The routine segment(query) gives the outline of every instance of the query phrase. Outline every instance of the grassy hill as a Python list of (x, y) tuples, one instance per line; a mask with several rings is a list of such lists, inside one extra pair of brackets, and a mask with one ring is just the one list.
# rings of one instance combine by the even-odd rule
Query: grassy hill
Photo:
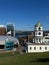
[(24, 54), (17, 54), (16, 52), (14, 56), (12, 56), (11, 53), (0, 54), (0, 65), (49, 65), (49, 52), (45, 52), (47, 53), (36, 53)]

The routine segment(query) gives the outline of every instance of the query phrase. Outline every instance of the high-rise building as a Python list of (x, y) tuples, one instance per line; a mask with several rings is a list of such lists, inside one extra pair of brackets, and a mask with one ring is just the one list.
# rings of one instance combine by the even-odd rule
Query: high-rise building
[(11, 32), (11, 36), (14, 36), (14, 25), (12, 24), (8, 24), (7, 27), (7, 33), (10, 32)]

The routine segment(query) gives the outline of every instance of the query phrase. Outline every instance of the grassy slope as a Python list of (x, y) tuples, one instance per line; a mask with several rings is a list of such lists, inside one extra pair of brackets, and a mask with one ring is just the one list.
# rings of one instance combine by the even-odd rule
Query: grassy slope
[[(29, 54), (25, 54), (19, 55), (21, 54), (16, 54), (15, 56), (11, 56), (11, 54), (6, 55), (8, 54), (1, 54), (0, 57), (2, 57), (0, 60), (0, 65), (49, 65), (49, 52), (45, 53), (35, 53)], [(5, 58), (6, 56), (7, 58)], [(10, 57), (8, 57), (8, 56), (9, 56)]]

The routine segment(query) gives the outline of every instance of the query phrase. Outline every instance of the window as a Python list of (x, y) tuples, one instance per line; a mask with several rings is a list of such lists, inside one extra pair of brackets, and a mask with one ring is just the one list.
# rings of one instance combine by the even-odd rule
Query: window
[(45, 42), (46, 44), (46, 41)]
[(45, 47), (45, 50), (47, 50), (47, 47)]
[(41, 42), (41, 38), (40, 37), (39, 42)]
[(49, 37), (45, 37), (45, 39), (49, 39)]
[(40, 51), (42, 49), (40, 46)]
[(32, 48), (33, 47), (30, 47), (30, 51)]
[(41, 30), (40, 26), (39, 28), (39, 32)]
[(34, 47), (34, 50), (36, 50), (36, 47)]

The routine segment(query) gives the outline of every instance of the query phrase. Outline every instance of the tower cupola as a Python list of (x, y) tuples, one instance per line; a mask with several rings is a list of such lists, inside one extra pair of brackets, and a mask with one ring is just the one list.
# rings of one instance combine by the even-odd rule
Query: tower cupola
[(34, 29), (35, 37), (35, 43), (42, 43), (43, 35), (43, 27), (40, 22), (37, 22), (35, 25)]

